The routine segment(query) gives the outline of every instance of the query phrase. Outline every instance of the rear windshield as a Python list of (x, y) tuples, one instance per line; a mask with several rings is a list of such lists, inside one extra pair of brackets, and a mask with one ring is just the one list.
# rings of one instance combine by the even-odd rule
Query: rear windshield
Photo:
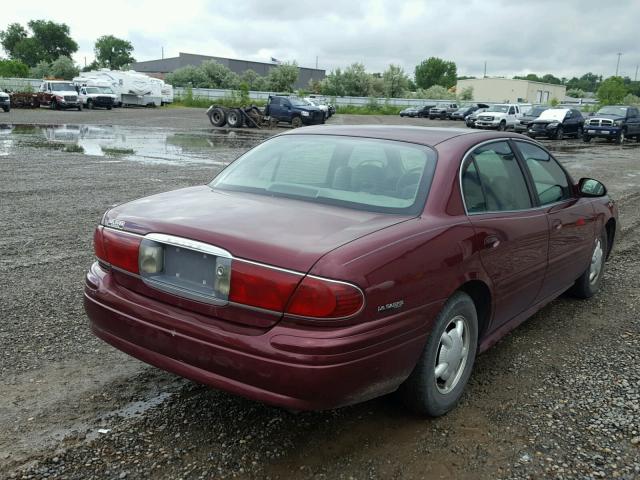
[(422, 211), (435, 168), (436, 154), (430, 147), (408, 143), (374, 139), (324, 135), (296, 135), (279, 136), (269, 140), (246, 153), (220, 173), (209, 185), (215, 189), (232, 190), (272, 196), (294, 198), (315, 203), (322, 203), (381, 213), (416, 214)]

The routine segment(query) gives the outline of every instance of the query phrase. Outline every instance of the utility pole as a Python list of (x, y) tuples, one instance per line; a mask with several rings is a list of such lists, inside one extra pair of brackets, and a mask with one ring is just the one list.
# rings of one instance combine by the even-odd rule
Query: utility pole
[(620, 58), (622, 54), (623, 53), (619, 53), (621, 52), (617, 53), (618, 57), (616, 69), (616, 73), (615, 76), (618, 76), (619, 66), (620, 62)]
[(161, 58), (164, 59), (164, 48), (165, 47), (161, 46)]
[(318, 68), (318, 56), (316, 56), (316, 63), (315, 65), (317, 71)]
[(484, 71), (483, 78), (486, 78), (487, 76), (487, 63), (485, 59), (484, 64)]
[(635, 74), (634, 81), (637, 81), (638, 75), (638, 70), (640, 65), (637, 65), (636, 68)]

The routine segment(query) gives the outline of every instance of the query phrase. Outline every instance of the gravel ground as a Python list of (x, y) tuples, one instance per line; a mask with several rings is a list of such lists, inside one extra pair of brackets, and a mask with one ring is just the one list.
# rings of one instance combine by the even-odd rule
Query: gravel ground
[[(329, 412), (292, 414), (198, 385), (140, 363), (97, 340), (89, 333), (81, 303), (84, 272), (92, 261), (91, 234), (102, 213), (111, 205), (149, 194), (208, 181), (219, 166), (196, 162), (180, 165), (132, 161), (27, 146), (7, 147), (0, 159), (0, 285), (0, 370), (3, 382), (0, 409), (0, 478), (95, 478), (334, 478), (557, 479), (640, 478), (640, 327), (638, 322), (640, 299), (640, 147), (566, 141), (549, 144), (573, 175), (603, 179), (620, 206), (623, 234), (606, 269), (604, 290), (587, 302), (561, 296), (479, 358), (463, 401), (455, 411), (440, 419), (417, 418), (403, 411), (392, 396)], [(109, 112), (11, 111), (11, 122), (44, 123), (83, 121), (179, 129), (211, 136), (227, 134), (210, 129), (200, 109), (120, 109)], [(398, 122), (396, 117), (336, 116), (333, 123)], [(411, 123), (445, 126), (455, 123), (419, 119)], [(238, 154), (262, 138), (257, 136), (236, 149)]]

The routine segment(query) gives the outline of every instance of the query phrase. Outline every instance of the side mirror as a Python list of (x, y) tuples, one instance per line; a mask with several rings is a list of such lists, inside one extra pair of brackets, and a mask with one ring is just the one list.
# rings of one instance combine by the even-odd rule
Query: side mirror
[(579, 180), (578, 187), (579, 195), (582, 197), (601, 197), (606, 195), (607, 191), (605, 186), (600, 182), (596, 180), (589, 178), (582, 178)]

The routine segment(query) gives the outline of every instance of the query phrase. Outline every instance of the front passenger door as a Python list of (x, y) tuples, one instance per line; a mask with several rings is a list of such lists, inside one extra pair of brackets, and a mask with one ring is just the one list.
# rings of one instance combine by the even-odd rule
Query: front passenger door
[(492, 329), (497, 328), (525, 310), (534, 302), (541, 287), (547, 265), (548, 227), (545, 212), (535, 208), (519, 161), (506, 139), (479, 146), (467, 156), (462, 167), (461, 182), (467, 215), (475, 230), (475, 244), (480, 253), (480, 260), (493, 285), (495, 296), (492, 302), (495, 306)]

